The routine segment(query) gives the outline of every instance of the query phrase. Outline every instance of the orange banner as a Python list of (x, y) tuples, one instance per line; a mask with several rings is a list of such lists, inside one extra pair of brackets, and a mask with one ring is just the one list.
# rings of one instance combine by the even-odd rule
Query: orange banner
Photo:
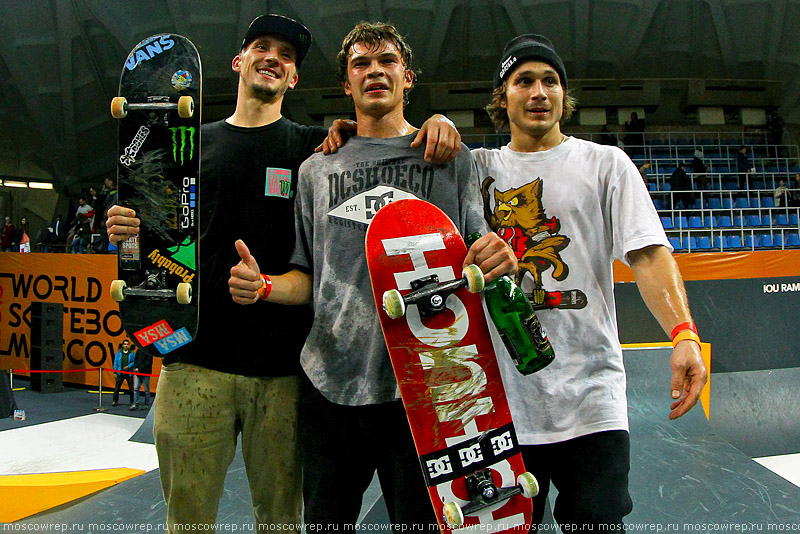
[[(800, 276), (800, 250), (771, 250), (767, 251), (727, 252), (680, 254), (673, 255), (677, 262), (684, 280), (712, 280), (766, 278)], [(621, 262), (614, 261), (614, 282), (634, 282), (633, 270)]]
[[(117, 303), (111, 299), (108, 288), (117, 275), (116, 255), (91, 254), (50, 254), (1, 252), (0, 257), (0, 369), (30, 369), (31, 303), (37, 301), (63, 304), (63, 370), (93, 369), (84, 373), (72, 372), (62, 375), (65, 382), (97, 386), (99, 373), (95, 369), (99, 367), (112, 369), (114, 356), (122, 341), (127, 337), (122, 327)], [(103, 372), (103, 387), (114, 387), (114, 377), (112, 372)], [(160, 374), (161, 360), (155, 357), (152, 374)], [(152, 378), (150, 390), (155, 390), (158, 378)]]

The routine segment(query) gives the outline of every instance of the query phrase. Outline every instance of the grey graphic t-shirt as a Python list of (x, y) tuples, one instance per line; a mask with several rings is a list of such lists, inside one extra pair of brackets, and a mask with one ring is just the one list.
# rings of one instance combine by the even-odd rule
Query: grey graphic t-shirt
[(372, 217), (386, 203), (405, 198), (416, 198), (431, 202), (446, 212), (464, 235), (476, 231), (486, 233), (488, 228), (482, 214), (482, 204), (476, 170), (468, 149), (464, 145), (455, 161), (445, 165), (431, 165), (423, 160), (424, 148), (410, 149), (413, 135), (386, 139), (354, 137), (334, 155), (315, 154), (300, 166), (296, 209), (297, 241), (291, 263), (307, 269), (313, 274), (313, 325), (301, 355), (301, 365), (315, 387), (330, 401), (345, 405), (365, 405), (391, 401), (398, 397), (396, 382), (382, 333), (373, 297), (365, 255), (365, 234)]

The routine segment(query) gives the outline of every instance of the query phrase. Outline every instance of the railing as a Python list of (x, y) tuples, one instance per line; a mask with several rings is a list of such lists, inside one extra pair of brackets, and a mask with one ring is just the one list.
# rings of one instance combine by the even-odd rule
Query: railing
[[(706, 251), (733, 249), (737, 250), (767, 248), (785, 249), (790, 248), (800, 248), (800, 207), (763, 207), (759, 197), (747, 197), (748, 205), (712, 208), (704, 204), (703, 194), (708, 195), (707, 191), (702, 193), (698, 200), (702, 207), (659, 210), (659, 215), (668, 237), (678, 239), (677, 243), (671, 239), (677, 252)], [(698, 192), (676, 191), (665, 194), (676, 195)], [(744, 191), (730, 191), (731, 196)], [(749, 204), (753, 199), (757, 201), (757, 205)]]

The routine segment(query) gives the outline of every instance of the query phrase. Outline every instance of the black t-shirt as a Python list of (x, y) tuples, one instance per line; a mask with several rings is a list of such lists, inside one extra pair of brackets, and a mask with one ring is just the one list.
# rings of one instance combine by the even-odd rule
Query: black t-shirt
[(281, 376), (300, 373), (299, 356), (311, 323), (311, 312), (308, 306), (285, 306), (264, 302), (243, 306), (232, 301), (228, 286), (231, 268), (240, 260), (233, 243), (243, 238), (264, 274), (282, 274), (290, 270), (288, 262), (294, 247), (294, 205), (299, 166), (323, 140), (327, 132), (324, 128), (303, 126), (282, 118), (271, 125), (254, 128), (237, 127), (221, 121), (203, 126), (200, 189), (200, 245), (199, 294), (200, 316), (198, 332), (194, 342), (165, 356), (164, 363), (179, 361), (229, 373), (253, 376)]

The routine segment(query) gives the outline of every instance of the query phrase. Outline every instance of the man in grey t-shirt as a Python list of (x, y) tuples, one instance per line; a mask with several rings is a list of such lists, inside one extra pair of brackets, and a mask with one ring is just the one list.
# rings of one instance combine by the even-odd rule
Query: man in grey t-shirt
[[(339, 55), (338, 72), (345, 92), (354, 99), (358, 125), (357, 135), (333, 156), (314, 155), (301, 166), (296, 207), (297, 242), (291, 262), (298, 268), (282, 276), (261, 275), (257, 263), (243, 242), (236, 242), (242, 262), (231, 270), (230, 289), (236, 303), (251, 304), (261, 298), (286, 304), (312, 302), (315, 319), (300, 360), (309, 380), (301, 409), (300, 429), (304, 460), (305, 523), (344, 529), (356, 522), (363, 494), (377, 469), (392, 524), (412, 525), (415, 530), (438, 530), (434, 516), (383, 339), (369, 281), (364, 250), (364, 237), (370, 218), (383, 202), (405, 198), (420, 198), (436, 204), (450, 216), (463, 233), (486, 230), (477, 178), (471, 157), (466, 149), (450, 164), (434, 166), (424, 162), (422, 150), (408, 147), (416, 129), (403, 118), (404, 96), (414, 83), (410, 49), (394, 27), (380, 23), (360, 23), (345, 39)], [(488, 233), (471, 247), (464, 262), (479, 264), (488, 281), (516, 270), (516, 259), (508, 246), (493, 233)]]

